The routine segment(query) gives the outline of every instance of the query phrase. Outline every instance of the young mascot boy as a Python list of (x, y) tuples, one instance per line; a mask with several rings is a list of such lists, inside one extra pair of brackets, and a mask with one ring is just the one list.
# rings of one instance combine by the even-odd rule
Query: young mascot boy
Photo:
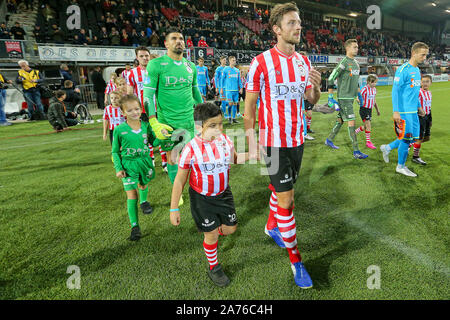
[(189, 189), (191, 213), (199, 231), (204, 233), (203, 247), (210, 266), (208, 274), (212, 281), (219, 286), (227, 286), (230, 281), (218, 263), (217, 252), (219, 234), (225, 236), (234, 233), (237, 227), (237, 219), (233, 196), (229, 183), (229, 171), (231, 163), (244, 163), (248, 158), (248, 154), (242, 153), (238, 155), (235, 151), (232, 141), (223, 133), (223, 115), (221, 109), (212, 103), (198, 104), (194, 112), (194, 117), (196, 128), (199, 133), (184, 148), (179, 161), (179, 169), (173, 185), (170, 214), (170, 221), (175, 226), (180, 225), (180, 212), (177, 206), (185, 184), (189, 177)]
[(149, 144), (154, 146), (159, 145), (159, 141), (155, 139), (155, 136), (148, 123), (140, 120), (142, 109), (139, 99), (133, 95), (126, 95), (120, 99), (120, 106), (122, 111), (128, 119), (113, 130), (112, 154), (117, 177), (122, 179), (123, 184), (127, 197), (127, 205), (130, 222), (132, 228), (131, 233), (130, 240), (135, 241), (140, 239), (141, 235), (138, 218), (137, 198), (139, 192), (140, 206), (144, 214), (148, 214), (152, 213), (152, 208), (147, 201), (148, 189), (148, 184), (155, 176), (155, 170), (151, 159), (149, 156), (150, 151)]
[(432, 124), (431, 108), (432, 96), (431, 92), (429, 89), (432, 83), (432, 79), (430, 75), (423, 75), (421, 82), (421, 88), (419, 96), (419, 103), (425, 114), (424, 116), (419, 116), (420, 128), (420, 135), (419, 139), (413, 144), (414, 152), (412, 162), (423, 165), (428, 164), (423, 160), (421, 159), (419, 154), (420, 152), (421, 144), (430, 140), (430, 132)]
[(109, 129), (109, 135), (111, 146), (112, 144), (113, 136), (113, 132), (115, 128), (125, 121), (124, 117), (121, 110), (119, 101), (120, 101), (121, 96), (120, 92), (118, 90), (111, 92), (110, 96), (111, 104), (104, 109), (103, 120), (103, 140), (107, 140), (108, 127)]
[(355, 131), (356, 134), (362, 131), (365, 131), (366, 139), (366, 147), (372, 149), (376, 149), (376, 148), (371, 141), (371, 126), (372, 110), (375, 106), (375, 108), (379, 117), (380, 113), (375, 99), (376, 95), (376, 86), (378, 79), (376, 75), (370, 74), (367, 79), (367, 85), (363, 87), (361, 91), (362, 101), (362, 105), (360, 108), (360, 115), (363, 122), (363, 126), (358, 127)]

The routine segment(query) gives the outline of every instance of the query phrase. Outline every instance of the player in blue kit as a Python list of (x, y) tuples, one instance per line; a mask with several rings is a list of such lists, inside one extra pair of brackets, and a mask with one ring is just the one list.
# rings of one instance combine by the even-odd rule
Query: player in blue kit
[(222, 56), (220, 59), (220, 66), (216, 68), (214, 78), (215, 83), (216, 87), (216, 93), (219, 97), (219, 99), (221, 102), (221, 109), (224, 116), (226, 120), (228, 117), (226, 114), (226, 112), (228, 104), (223, 93), (221, 85), (222, 85), (223, 70), (226, 66), (226, 56)]
[(232, 56), (229, 56), (229, 66), (224, 68), (223, 71), (222, 84), (221, 86), (226, 98), (229, 105), (228, 110), (228, 116), (231, 112), (231, 116), (229, 119), (229, 124), (238, 123), (236, 119), (237, 105), (239, 102), (239, 94), (242, 94), (242, 90), (243, 86), (241, 78), (240, 70), (235, 67), (236, 63), (236, 57)]
[(210, 82), (208, 74), (208, 69), (204, 64), (204, 58), (200, 58), (196, 61), (198, 61), (198, 66), (196, 66), (197, 70), (197, 82), (199, 90), (202, 96), (204, 102), (206, 101), (207, 87), (210, 88)]
[(417, 42), (412, 47), (410, 60), (396, 70), (392, 92), (393, 117), (398, 138), (389, 144), (380, 146), (384, 161), (389, 163), (389, 154), (391, 150), (398, 149), (398, 164), (396, 168), (396, 172), (412, 177), (418, 176), (408, 169), (405, 165), (410, 145), (417, 139), (419, 139), (420, 131), (420, 124), (417, 112), (424, 113), (419, 102), (419, 96), (421, 84), (421, 75), (418, 65), (424, 62), (429, 52), (429, 46), (422, 42)]

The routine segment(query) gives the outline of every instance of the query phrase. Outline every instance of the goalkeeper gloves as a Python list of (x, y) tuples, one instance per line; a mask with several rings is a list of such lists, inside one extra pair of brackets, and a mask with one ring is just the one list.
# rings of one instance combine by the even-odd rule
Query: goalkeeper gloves
[[(158, 121), (155, 116), (154, 118), (149, 119), (149, 123), (151, 127), (155, 134), (156, 138), (160, 140), (164, 140), (170, 138), (171, 134), (169, 133), (174, 129), (168, 125), (163, 124), (158, 122)], [(165, 134), (161, 131), (166, 130), (168, 134)]]
[(328, 101), (328, 106), (331, 108), (335, 108), (336, 111), (339, 111), (340, 110), (338, 102), (333, 98), (333, 94), (329, 94)]

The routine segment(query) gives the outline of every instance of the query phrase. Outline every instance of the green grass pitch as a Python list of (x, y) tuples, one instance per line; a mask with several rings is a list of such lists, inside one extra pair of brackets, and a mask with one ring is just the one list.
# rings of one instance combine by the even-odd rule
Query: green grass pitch
[[(340, 150), (331, 150), (323, 144), (335, 120), (335, 114), (313, 114), (312, 126), (316, 140), (306, 142), (301, 172), (295, 187), (295, 213), (299, 248), (306, 266), (314, 282), (314, 289), (302, 290), (295, 285), (286, 250), (280, 249), (264, 232), (269, 200), (268, 177), (260, 175), (261, 165), (233, 165), (230, 181), (236, 202), (239, 225), (237, 233), (219, 240), (218, 259), (233, 282), (226, 288), (216, 288), (206, 275), (207, 263), (202, 246), (203, 235), (197, 232), (190, 213), (186, 186), (184, 194), (185, 203), (181, 208), (182, 219), (180, 227), (173, 227), (169, 221), (170, 181), (162, 171), (157, 155), (157, 177), (150, 185), (149, 200), (154, 207), (154, 214), (147, 216), (139, 215), (143, 238), (135, 244), (127, 240), (130, 230), (126, 209), (126, 197), (119, 179), (115, 177), (110, 155), (110, 143), (101, 139), (101, 124), (78, 126), (87, 130), (74, 130), (58, 134), (42, 134), (52, 131), (48, 122), (25, 123), (0, 128), (0, 289), (0, 299), (336, 299), (450, 299), (449, 221), (450, 173), (449, 123), (450, 111), (448, 104), (450, 83), (434, 83), (431, 89), (433, 96), (433, 124), (430, 142), (423, 144), (421, 155), (428, 165), (422, 167), (411, 162), (412, 149), (406, 164), (419, 175), (415, 180), (395, 173), (397, 154), (392, 151), (389, 165), (383, 162), (379, 146), (394, 140), (390, 87), (379, 87), (377, 100), (382, 116), (373, 116), (372, 140), (378, 149), (372, 150), (365, 148), (363, 133), (358, 135), (360, 149), (370, 156), (365, 160), (353, 160), (347, 128), (343, 127), (335, 140)], [(69, 290), (66, 283), (71, 274), (66, 271), (71, 264), (80, 267), (81, 289)], [(367, 271), (370, 266), (378, 266), (380, 273), (380, 289), (369, 289), (366, 282), (372, 274)], [(242, 122), (234, 128), (243, 128)], [(323, 93), (321, 101), (327, 100)]]

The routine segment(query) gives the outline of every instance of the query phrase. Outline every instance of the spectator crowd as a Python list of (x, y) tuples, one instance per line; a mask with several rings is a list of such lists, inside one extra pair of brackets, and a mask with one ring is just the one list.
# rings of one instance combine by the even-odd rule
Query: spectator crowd
[[(222, 11), (217, 9), (215, 1), (199, 0), (171, 0), (165, 1), (145, 0), (39, 0), (39, 14), (33, 34), (38, 43), (68, 43), (80, 45), (164, 47), (165, 34), (169, 28), (176, 27), (183, 30), (187, 47), (213, 47), (221, 49), (234, 49), (264, 51), (273, 46), (275, 42), (272, 34), (267, 27), (271, 10), (266, 6), (253, 8), (252, 5), (245, 7), (236, 7), (224, 6)], [(354, 21), (341, 19), (338, 25), (322, 20), (311, 20), (302, 16), (302, 40), (298, 49), (313, 54), (344, 54), (342, 43), (348, 38), (357, 38), (360, 47), (359, 56), (385, 56), (403, 58), (408, 57), (411, 45), (417, 40), (398, 33), (372, 32), (356, 25)], [(69, 31), (66, 26), (67, 15), (65, 9), (72, 4), (78, 4), (81, 9), (82, 29)], [(24, 39), (25, 31), (17, 21), (10, 31), (3, 22), (0, 26), (0, 38)], [(181, 17), (201, 18), (217, 21), (230, 21), (235, 23), (235, 28), (225, 27), (220, 28), (213, 24), (203, 24), (183, 23)], [(259, 22), (265, 27), (255, 32), (245, 27), (238, 22), (239, 17)], [(439, 59), (444, 59), (445, 47), (430, 43), (429, 39), (424, 39), (431, 47), (430, 51)], [(8, 10), (15, 12), (17, 6), (30, 7), (32, 1), (8, 0)]]

